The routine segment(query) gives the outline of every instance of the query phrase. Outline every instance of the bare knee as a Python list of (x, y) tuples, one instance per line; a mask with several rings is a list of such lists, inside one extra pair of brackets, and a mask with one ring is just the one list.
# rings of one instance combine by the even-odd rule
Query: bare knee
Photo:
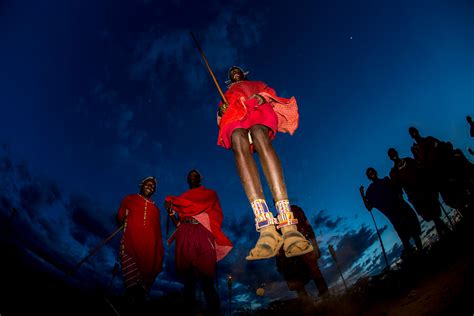
[(231, 136), (232, 146), (232, 150), (236, 153), (242, 154), (245, 150), (249, 150), (250, 146), (250, 144), (248, 138), (248, 131), (245, 129), (240, 128), (235, 130), (234, 130)]
[(250, 130), (250, 131), (255, 148), (258, 152), (266, 151), (267, 149), (271, 148), (271, 141), (269, 137), (269, 128), (265, 126), (261, 125), (254, 125)]

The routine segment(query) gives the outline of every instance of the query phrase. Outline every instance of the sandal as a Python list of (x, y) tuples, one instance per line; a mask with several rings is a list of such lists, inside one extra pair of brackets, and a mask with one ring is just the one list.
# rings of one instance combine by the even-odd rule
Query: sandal
[(246, 258), (246, 260), (254, 260), (267, 259), (273, 257), (277, 255), (284, 242), (284, 240), (279, 233), (275, 231), (270, 231), (262, 232), (254, 248), (250, 250), (249, 254)]
[(313, 251), (313, 247), (310, 241), (307, 240), (300, 232), (296, 231), (289, 231), (283, 234), (284, 242), (283, 248), (285, 252), (285, 257), (293, 257), (303, 255), (312, 251)]

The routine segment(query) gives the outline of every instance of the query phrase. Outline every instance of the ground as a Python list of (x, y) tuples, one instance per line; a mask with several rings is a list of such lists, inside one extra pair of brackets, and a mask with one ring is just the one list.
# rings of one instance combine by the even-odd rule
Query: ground
[[(235, 310), (233, 315), (348, 315), (366, 315), (371, 316), (390, 315), (474, 315), (474, 303), (468, 289), (474, 280), (472, 248), (470, 232), (472, 225), (461, 222), (446, 240), (435, 243), (424, 253), (403, 261), (399, 268), (368, 278), (361, 279), (344, 294), (331, 296), (324, 299), (311, 298), (272, 302), (267, 308), (259, 310)], [(73, 287), (62, 279), (54, 278), (48, 273), (28, 264), (28, 255), (18, 248), (17, 244), (6, 239), (1, 239), (2, 259), (0, 261), (2, 272), (0, 311), (1, 316), (30, 314), (67, 315), (117, 315), (100, 289), (85, 292)], [(173, 313), (179, 316), (184, 303), (180, 293), (171, 293), (166, 296), (148, 302), (146, 315), (167, 314)], [(119, 311), (123, 310), (123, 298), (108, 296), (109, 300)]]

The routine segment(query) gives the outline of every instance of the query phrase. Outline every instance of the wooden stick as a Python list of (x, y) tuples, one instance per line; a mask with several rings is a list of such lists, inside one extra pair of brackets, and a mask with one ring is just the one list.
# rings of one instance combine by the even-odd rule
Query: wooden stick
[(223, 102), (228, 105), (228, 102), (221, 88), (220, 87), (218, 82), (212, 70), (211, 69), (207, 59), (199, 44), (197, 40), (192, 32), (190, 32), (191, 37), (192, 37), (195, 44), (202, 57), (211, 76), (217, 88)]

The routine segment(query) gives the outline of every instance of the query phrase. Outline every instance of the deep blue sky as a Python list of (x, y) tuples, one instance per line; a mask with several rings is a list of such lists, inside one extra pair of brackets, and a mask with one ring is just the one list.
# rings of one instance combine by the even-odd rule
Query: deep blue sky
[[(236, 64), (250, 70), (250, 78), (264, 81), (284, 97), (296, 96), (300, 111), (300, 126), (294, 136), (279, 134), (274, 143), (282, 161), (290, 198), (304, 209), (314, 225), (324, 256), (320, 263), (329, 282), (336, 281), (335, 270), (328, 257), (327, 245), (332, 242), (341, 255), (346, 276), (353, 279), (378, 267), (380, 251), (370, 218), (359, 199), (358, 186), (368, 184), (364, 170), (370, 165), (386, 176), (391, 165), (386, 155), (388, 147), (395, 146), (403, 157), (410, 154), (409, 126), (416, 125), (422, 134), (449, 140), (462, 149), (472, 146), (464, 116), (474, 114), (474, 4), (470, 1), (308, 1), (297, 6), (285, 1), (211, 1), (192, 4), (181, 1), (41, 1), (7, 1), (0, 2), (0, 133), (1, 213), (3, 221), (13, 205), (20, 211), (15, 223), (25, 236), (22, 245), (41, 260), (58, 265), (71, 265), (114, 229), (114, 214), (123, 195), (136, 192), (138, 180), (152, 174), (159, 178), (156, 200), (160, 207), (165, 196), (186, 191), (185, 175), (192, 168), (198, 168), (205, 176), (205, 185), (218, 191), (225, 214), (225, 228), (236, 246), (232, 254), (220, 264), (221, 277), (232, 272), (236, 281), (236, 299), (264, 303), (252, 293), (265, 282), (268, 300), (290, 295), (275, 268), (274, 260), (248, 264), (243, 258), (257, 238), (250, 209), (236, 173), (232, 153), (216, 146), (217, 131), (215, 112), (219, 97), (188, 34), (191, 29), (197, 36), (218, 78), (223, 86), (228, 67)], [(116, 256), (116, 240), (83, 268), (94, 273), (83, 276), (82, 283), (89, 283), (88, 277), (107, 281)], [(173, 248), (168, 248), (165, 269), (154, 286), (154, 295), (179, 288), (173, 269)], [(387, 220), (375, 210), (376, 221), (384, 229), (383, 238), (395, 258), (399, 251), (398, 240)], [(262, 271), (259, 278), (249, 275), (249, 271)]]

